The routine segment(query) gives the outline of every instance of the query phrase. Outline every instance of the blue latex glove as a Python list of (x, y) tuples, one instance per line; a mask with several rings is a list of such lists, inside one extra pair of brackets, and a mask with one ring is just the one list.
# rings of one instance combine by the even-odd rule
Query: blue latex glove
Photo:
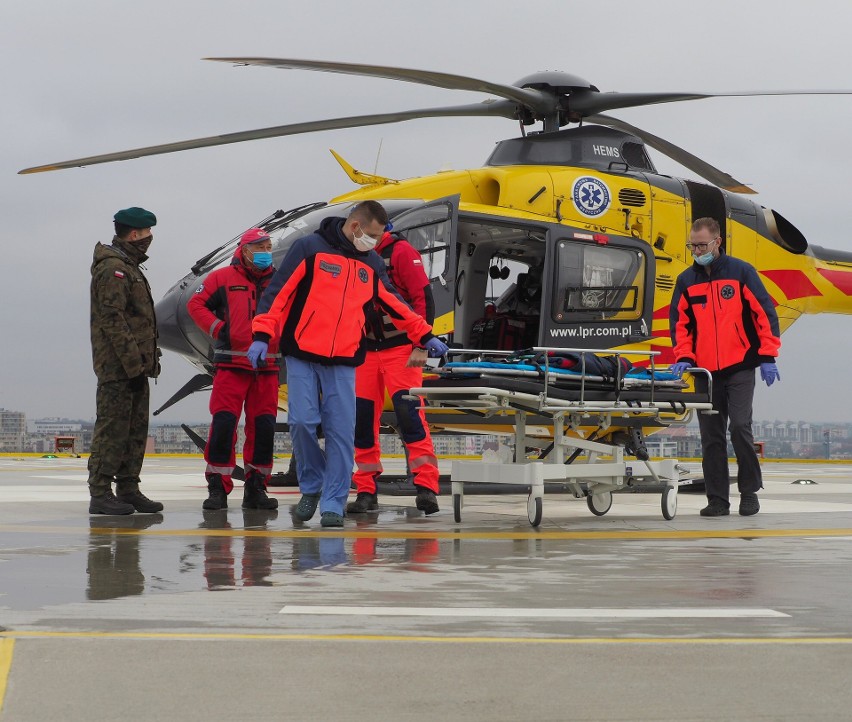
[(429, 353), (429, 357), (440, 357), (445, 355), (450, 348), (438, 338), (433, 338), (425, 343), (425, 347)]
[(776, 380), (780, 382), (780, 373), (775, 363), (764, 362), (760, 364), (760, 371), (761, 379), (765, 382), (767, 386), (771, 386)]
[(259, 365), (265, 365), (265, 361), (268, 349), (268, 343), (261, 341), (254, 341), (250, 346), (247, 353), (247, 356), (253, 368), (257, 369)]
[(688, 362), (682, 361), (671, 365), (669, 371), (674, 375), (679, 378), (683, 375), (684, 372), (690, 368), (692, 368), (692, 364)]

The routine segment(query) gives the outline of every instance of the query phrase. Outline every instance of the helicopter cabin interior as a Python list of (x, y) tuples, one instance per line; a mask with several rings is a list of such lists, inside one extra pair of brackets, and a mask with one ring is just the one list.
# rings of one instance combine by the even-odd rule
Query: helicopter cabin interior
[[(460, 213), (454, 224), (449, 216), (410, 226), (402, 233), (422, 253), (424, 268), (430, 279), (436, 306), (436, 318), (453, 310), (453, 342), (459, 348), (516, 351), (536, 345), (602, 347), (618, 339), (622, 343), (647, 335), (646, 315), (650, 313), (652, 286), (646, 280), (653, 277), (653, 257), (629, 239), (614, 239), (612, 244), (574, 238), (571, 228)], [(577, 334), (578, 327), (593, 330)]]

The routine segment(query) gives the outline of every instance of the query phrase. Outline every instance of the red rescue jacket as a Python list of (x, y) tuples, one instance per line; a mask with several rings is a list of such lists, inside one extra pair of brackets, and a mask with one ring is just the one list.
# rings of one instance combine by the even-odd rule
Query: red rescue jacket
[(423, 344), (433, 337), (430, 325), (413, 311), (399, 296), (389, 282), (383, 261), (374, 251), (360, 252), (342, 234), (343, 218), (330, 217), (323, 221), (318, 232), (299, 239), (292, 246), (262, 299), (253, 327), (255, 339), (267, 341), (280, 330), (282, 353), (308, 361), (329, 365), (359, 366), (364, 360), (365, 315), (375, 302), (389, 316), (396, 327), (403, 329), (414, 344)]
[[(411, 306), (413, 310), (431, 325), (434, 321), (435, 307), (428, 276), (426, 275), (420, 253), (403, 237), (386, 232), (374, 250), (384, 259), (389, 278), (403, 299)], [(404, 331), (396, 328), (390, 317), (374, 307), (368, 315), (368, 331), (365, 343), (368, 351), (383, 350), (411, 343)]]
[[(214, 364), (223, 367), (252, 369), (246, 353), (252, 341), (252, 321), (256, 313), (260, 298), (272, 279), (275, 269), (271, 267), (259, 272), (246, 268), (242, 261), (241, 247), (238, 247), (230, 266), (212, 271), (197, 288), (187, 304), (187, 309), (194, 322), (214, 339)], [(269, 347), (266, 370), (278, 370), (277, 356), (279, 339), (277, 334), (272, 334)]]
[(719, 371), (728, 373), (747, 368), (755, 368), (764, 362), (774, 362), (781, 345), (779, 325), (774, 306), (754, 267), (743, 261), (722, 253), (709, 267), (709, 276), (704, 266), (696, 263), (678, 276), (670, 307), (670, 328), (676, 361), (686, 361), (714, 372)]

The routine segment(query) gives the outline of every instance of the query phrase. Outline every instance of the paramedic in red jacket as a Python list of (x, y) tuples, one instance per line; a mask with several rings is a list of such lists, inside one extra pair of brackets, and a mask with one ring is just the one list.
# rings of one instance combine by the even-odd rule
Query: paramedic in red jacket
[(205, 452), (208, 497), (201, 506), (208, 511), (227, 508), (227, 496), (233, 488), (232, 475), (235, 465), (235, 446), (239, 417), (245, 407), (245, 441), (243, 453), (246, 474), (242, 507), (272, 510), (278, 507), (277, 499), (267, 497), (266, 488), (273, 466), (273, 444), (277, 411), (278, 389), (277, 336), (270, 345), (271, 357), (263, 368), (255, 370), (246, 356), (252, 340), (252, 320), (263, 292), (269, 284), (275, 270), (272, 264), (272, 243), (268, 234), (260, 228), (251, 228), (243, 234), (230, 265), (210, 273), (197, 288), (187, 305), (191, 317), (214, 341), (214, 374), (210, 405), (212, 420)]
[[(286, 356), (290, 429), (297, 461), (301, 498), (292, 515), (299, 522), (312, 518), (319, 503), (322, 527), (343, 527), (344, 505), (349, 492), (354, 461), (355, 397), (355, 368), (363, 362), (365, 315), (377, 303), (396, 327), (404, 330), (414, 344), (423, 346), (435, 357), (445, 354), (449, 348), (432, 334), (430, 325), (401, 299), (389, 282), (383, 260), (372, 250), (388, 227), (387, 211), (376, 201), (363, 201), (353, 208), (348, 218), (325, 218), (317, 232), (296, 240), (263, 296), (253, 324), (254, 340), (247, 355), (256, 368), (266, 356), (268, 343), (280, 333), (282, 353)], [(325, 441), (325, 452), (319, 447), (315, 430), (321, 424)]]
[[(431, 437), (420, 402), (409, 398), (409, 389), (422, 386), (422, 366), (426, 360), (426, 351), (412, 345), (405, 333), (395, 328), (388, 317), (373, 313), (365, 344), (367, 352), (364, 363), (356, 370), (355, 472), (353, 476), (358, 498), (347, 505), (347, 513), (363, 513), (378, 509), (376, 479), (382, 472), (379, 431), (386, 390), (393, 404), (400, 434), (406, 448), (408, 463), (417, 489), (416, 506), (427, 514), (439, 511), (437, 500), (439, 471)], [(431, 325), (434, 320), (434, 304), (428, 279), (419, 252), (406, 240), (387, 231), (375, 249), (385, 262), (389, 278), (404, 300)]]
[(724, 516), (729, 514), (730, 481), (727, 458), (726, 427), (730, 421), (730, 434), (738, 465), (739, 513), (745, 517), (759, 512), (757, 491), (762, 488), (762, 475), (752, 435), (752, 409), (755, 384), (755, 369), (759, 367), (762, 380), (769, 386), (780, 377), (775, 360), (781, 345), (778, 319), (773, 304), (754, 267), (743, 261), (726, 255), (721, 247), (720, 225), (714, 218), (700, 218), (693, 223), (688, 246), (696, 262), (678, 277), (670, 306), (670, 325), (676, 361), (671, 370), (678, 376), (691, 366), (708, 369), (712, 376), (712, 402), (716, 415), (698, 415), (702, 443), (704, 480), (709, 504), (699, 512), (704, 516)]

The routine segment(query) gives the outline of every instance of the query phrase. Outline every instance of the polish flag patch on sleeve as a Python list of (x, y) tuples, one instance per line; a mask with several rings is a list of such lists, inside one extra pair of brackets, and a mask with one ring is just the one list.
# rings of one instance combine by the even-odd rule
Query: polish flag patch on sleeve
[(120, 278), (125, 278), (125, 274), (123, 272), (116, 270), (114, 273), (115, 277)]

